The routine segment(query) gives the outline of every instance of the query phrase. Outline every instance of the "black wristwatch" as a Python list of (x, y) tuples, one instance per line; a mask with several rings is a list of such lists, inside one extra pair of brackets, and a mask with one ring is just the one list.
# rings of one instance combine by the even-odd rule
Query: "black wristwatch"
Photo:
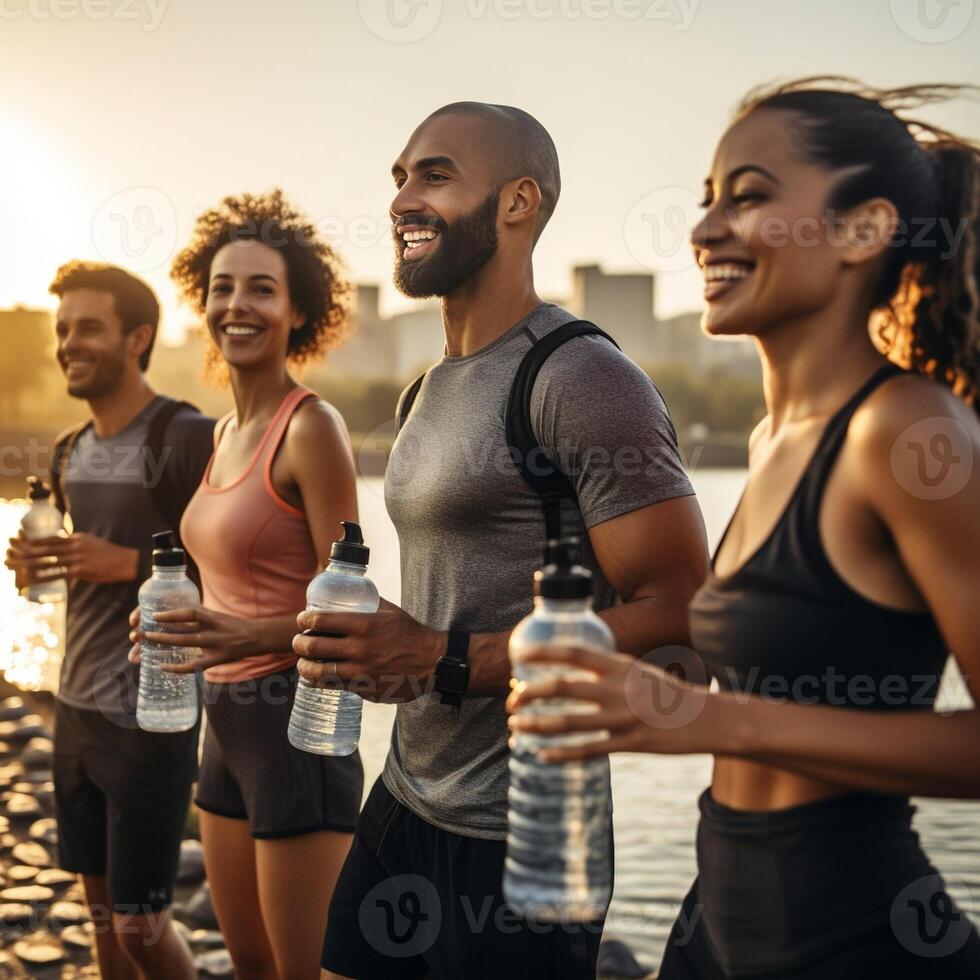
[(440, 695), (441, 703), (450, 705), (459, 711), (462, 703), (462, 699), (468, 688), (470, 669), (468, 661), (468, 653), (470, 634), (464, 631), (450, 630), (448, 636), (447, 652), (437, 661), (435, 672), (435, 689)]

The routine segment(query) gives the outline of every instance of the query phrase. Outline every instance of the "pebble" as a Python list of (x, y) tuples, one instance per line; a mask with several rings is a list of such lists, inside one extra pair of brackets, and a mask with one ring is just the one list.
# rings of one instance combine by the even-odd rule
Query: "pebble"
[(13, 783), (23, 777), (24, 773), (23, 766), (18, 763), (10, 763), (0, 767), (0, 789), (6, 789)]
[(73, 873), (56, 868), (40, 870), (34, 883), (38, 885), (56, 889), (64, 888), (77, 882), (77, 876)]
[(13, 819), (34, 819), (42, 815), (42, 807), (36, 798), (23, 794), (14, 794), (6, 800), (7, 815)]
[(12, 884), (23, 884), (33, 882), (39, 873), (39, 868), (25, 865), (15, 865), (7, 869), (6, 874), (7, 880)]
[(203, 849), (201, 842), (194, 839), (187, 839), (181, 842), (177, 876), (176, 881), (183, 884), (197, 884), (203, 881), (205, 877), (205, 871)]
[(49, 918), (54, 928), (59, 929), (69, 926), (79, 926), (89, 921), (90, 917), (87, 909), (83, 904), (67, 901), (58, 901), (52, 905), (49, 914)]
[(0, 816), (0, 835), (7, 834), (10, 829), (10, 824), (9, 819), (5, 816)]
[(0, 834), (0, 851), (11, 850), (18, 842), (18, 838), (14, 835), (10, 833)]
[(0, 904), (0, 925), (8, 927), (11, 926), (21, 925), (31, 920), (36, 911), (28, 904), (10, 902)]
[(58, 838), (57, 831), (57, 824), (55, 818), (43, 818), (33, 823), (28, 832), (31, 839), (51, 846), (56, 846)]
[(201, 886), (188, 900), (184, 907), (185, 916), (201, 927), (214, 929), (218, 926), (211, 901), (209, 884), (205, 881)]
[(59, 962), (66, 958), (65, 950), (60, 941), (50, 934), (45, 932), (37, 932), (13, 944), (13, 953), (22, 961), (35, 965), (44, 965)]
[(54, 747), (53, 743), (49, 738), (41, 737), (33, 737), (28, 742), (19, 757), (23, 766), (28, 769), (50, 769), (52, 752)]
[(12, 750), (10, 745), (5, 741), (0, 741), (0, 755), (7, 755), (11, 754)]
[(231, 977), (235, 974), (231, 957), (227, 950), (221, 949), (201, 954), (194, 959), (195, 968), (208, 976), (219, 978)]
[(211, 930), (199, 929), (192, 932), (189, 938), (189, 942), (196, 946), (207, 949), (224, 948), (225, 942), (222, 933), (216, 930)]
[(54, 867), (54, 863), (46, 848), (35, 842), (17, 844), (13, 849), (12, 854), (13, 858), (22, 864), (41, 869)]
[(22, 776), (22, 780), (33, 785), (37, 785), (53, 781), (53, 773), (51, 769), (47, 768), (28, 771)]
[(53, 810), (55, 794), (54, 783), (50, 781), (37, 785), (34, 789), (35, 797), (38, 803), (50, 812)]
[(30, 711), (20, 697), (14, 696), (10, 696), (0, 701), (0, 722), (14, 721), (22, 718), (30, 714)]
[(36, 885), (22, 885), (0, 890), (0, 900), (7, 902), (12, 902), (36, 904), (45, 904), (51, 902), (54, 897), (54, 893), (50, 888)]
[(12, 743), (24, 743), (35, 737), (50, 738), (51, 734), (41, 717), (35, 714), (29, 714), (14, 722), (0, 722), (0, 737)]
[(83, 925), (71, 925), (65, 928), (60, 934), (61, 941), (68, 946), (79, 949), (90, 949), (93, 941), (94, 926), (90, 923), (86, 923)]

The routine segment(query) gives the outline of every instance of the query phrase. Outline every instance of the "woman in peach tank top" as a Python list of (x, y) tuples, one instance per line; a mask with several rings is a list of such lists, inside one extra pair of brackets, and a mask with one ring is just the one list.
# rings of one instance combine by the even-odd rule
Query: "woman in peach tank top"
[(194, 629), (186, 643), (202, 647), (203, 657), (188, 669), (205, 670), (206, 736), (196, 798), (212, 900), (237, 976), (318, 978), (320, 949), (333, 887), (349, 848), (360, 805), (364, 775), (358, 755), (334, 759), (298, 751), (287, 742), (287, 727), (297, 679), (292, 642), (307, 587), (345, 520), (357, 520), (354, 466), (348, 433), (337, 411), (293, 380), (287, 368), (331, 344), (343, 324), (345, 290), (333, 253), (304, 219), (275, 192), (265, 197), (228, 198), (198, 219), (192, 243), (176, 258), (171, 275), (205, 316), (216, 353), (227, 367), (236, 408), (216, 426), (214, 451), (203, 480), (185, 512), (180, 535), (202, 574), (203, 610), (177, 610), (158, 617)]

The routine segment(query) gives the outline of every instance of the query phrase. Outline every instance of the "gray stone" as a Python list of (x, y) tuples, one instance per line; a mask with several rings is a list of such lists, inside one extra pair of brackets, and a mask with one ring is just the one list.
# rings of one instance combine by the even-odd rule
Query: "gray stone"
[(35, 797), (24, 794), (12, 794), (5, 803), (8, 817), (19, 820), (36, 819), (42, 815), (42, 807)]
[(51, 739), (51, 733), (44, 723), (44, 719), (40, 715), (30, 714), (13, 723), (0, 723), (0, 733), (4, 732), (6, 724), (13, 724), (13, 730), (6, 734), (0, 734), (5, 740), (11, 743), (25, 743), (36, 737)]
[(38, 785), (53, 781), (53, 771), (49, 768), (33, 770), (24, 773), (22, 780), (33, 785)]
[(195, 968), (200, 972), (208, 976), (218, 978), (234, 977), (234, 969), (231, 957), (227, 950), (221, 949), (201, 954), (194, 959)]
[(65, 928), (60, 934), (61, 941), (67, 946), (78, 949), (90, 949), (92, 945), (93, 941), (94, 926), (90, 922), (83, 925), (72, 925)]
[(53, 750), (53, 743), (49, 738), (41, 737), (32, 737), (21, 753), (19, 759), (26, 769), (50, 769)]
[(77, 883), (77, 876), (73, 873), (57, 868), (41, 870), (34, 881), (35, 884), (55, 889), (61, 889)]
[(58, 839), (57, 830), (57, 824), (55, 818), (42, 818), (31, 825), (28, 832), (31, 839), (55, 848)]
[(6, 888), (0, 891), (0, 901), (34, 904), (45, 904), (51, 902), (54, 897), (54, 893), (50, 888), (36, 885), (25, 885)]
[(86, 907), (82, 904), (68, 901), (57, 901), (50, 907), (49, 918), (54, 928), (59, 929), (74, 925), (81, 925), (90, 920), (90, 916)]
[(39, 872), (39, 868), (25, 865), (14, 865), (7, 869), (6, 874), (6, 878), (10, 884), (24, 884), (34, 882)]
[(183, 884), (197, 884), (203, 881), (205, 876), (203, 849), (201, 842), (192, 838), (181, 841), (180, 854), (176, 881)]
[(43, 932), (37, 932), (15, 943), (13, 947), (13, 952), (21, 961), (37, 966), (52, 964), (62, 961), (66, 958), (65, 950), (60, 941), (49, 933)]
[(218, 925), (211, 901), (209, 884), (205, 881), (201, 886), (188, 900), (184, 907), (185, 916), (191, 920), (197, 926), (202, 928), (217, 929)]
[(55, 791), (53, 782), (48, 782), (37, 785), (34, 790), (35, 797), (40, 805), (50, 814), (54, 806)]
[(11, 696), (0, 701), (0, 722), (16, 721), (30, 714), (30, 711), (21, 698), (16, 696)]
[(54, 863), (48, 851), (41, 844), (33, 842), (19, 844), (14, 847), (12, 853), (13, 858), (23, 864), (40, 869), (53, 867)]
[(35, 914), (35, 910), (32, 906), (21, 903), (4, 903), (0, 905), (0, 925), (7, 927), (22, 925), (30, 921)]

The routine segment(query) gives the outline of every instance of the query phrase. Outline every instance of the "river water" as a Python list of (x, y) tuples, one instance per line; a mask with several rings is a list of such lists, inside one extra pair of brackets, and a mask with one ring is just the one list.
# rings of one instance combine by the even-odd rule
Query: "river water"
[[(710, 780), (710, 756), (619, 755), (612, 760), (616, 845), (615, 891), (605, 934), (626, 941), (644, 964), (654, 968), (659, 961), (669, 929), (695, 873), (694, 839), (698, 796)], [(946, 877), (952, 893), (962, 908), (980, 922), (980, 803), (917, 799), (916, 827), (933, 862)], [(25, 679), (51, 674), (43, 665), (45, 653), (57, 651), (56, 639), (13, 592), (5, 569), (0, 568), (0, 667)], [(372, 551), (371, 573), (383, 596), (397, 603), (400, 595), (397, 537), (384, 508), (380, 479), (364, 479), (359, 486), (360, 517)], [(735, 506), (745, 480), (744, 470), (701, 470), (692, 474), (713, 550)], [(394, 708), (370, 703), (365, 705), (361, 750), (365, 768), (365, 793), (380, 772), (388, 744)], [(0, 500), (0, 537), (12, 533), (19, 508)], [(941, 698), (954, 705), (962, 686), (953, 670)], [(39, 631), (39, 636), (26, 646), (17, 635), (26, 629)], [(12, 665), (10, 650), (19, 643), (22, 660)]]

